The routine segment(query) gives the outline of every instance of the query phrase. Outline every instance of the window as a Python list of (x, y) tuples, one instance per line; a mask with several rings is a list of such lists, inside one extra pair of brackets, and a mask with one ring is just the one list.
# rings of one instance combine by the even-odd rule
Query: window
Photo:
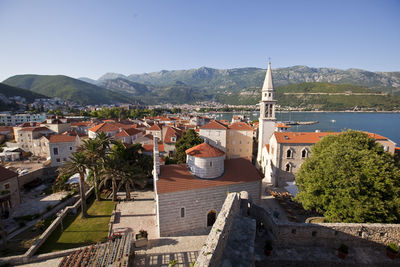
[(302, 152), (301, 156), (303, 159), (307, 157), (307, 153), (308, 154), (306, 149), (303, 149)]
[(239, 144), (242, 144), (242, 141), (240, 139)]
[(58, 158), (57, 157), (56, 162), (60, 162), (60, 158)]
[(67, 159), (65, 158), (63, 158), (63, 161), (67, 161)]
[(287, 163), (285, 166), (285, 171), (287, 172), (291, 172), (291, 167), (290, 163)]
[(210, 167), (212, 167), (212, 161), (209, 163)]
[(70, 150), (72, 150), (72, 147), (69, 147)]
[(174, 135), (172, 138), (171, 136), (171, 141), (174, 142), (176, 142), (176, 137)]
[(292, 158), (292, 154), (293, 154), (291, 149), (288, 149), (286, 153), (287, 155), (286, 154), (287, 158)]
[(216, 136), (220, 136), (220, 131), (216, 131)]
[(54, 155), (58, 155), (58, 148), (56, 147), (53, 148), (53, 153)]
[(11, 184), (8, 183), (4, 184), (4, 188), (5, 190), (9, 190), (10, 189), (10, 185)]
[(235, 140), (232, 140), (232, 145), (235, 145)]
[(269, 93), (268, 96), (271, 97), (271, 93)]
[(207, 217), (207, 226), (213, 226), (214, 223), (216, 219), (216, 211), (212, 210), (208, 212)]
[(233, 136), (233, 131), (230, 131), (230, 136)]
[(185, 208), (181, 208), (181, 218), (185, 217)]

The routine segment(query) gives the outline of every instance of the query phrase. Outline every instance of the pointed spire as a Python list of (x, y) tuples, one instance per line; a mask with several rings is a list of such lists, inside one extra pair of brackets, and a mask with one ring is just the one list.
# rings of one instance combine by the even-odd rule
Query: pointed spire
[(272, 61), (268, 60), (268, 66), (267, 71), (264, 82), (262, 89), (262, 91), (269, 91), (274, 90), (272, 76), (271, 66), (271, 62)]

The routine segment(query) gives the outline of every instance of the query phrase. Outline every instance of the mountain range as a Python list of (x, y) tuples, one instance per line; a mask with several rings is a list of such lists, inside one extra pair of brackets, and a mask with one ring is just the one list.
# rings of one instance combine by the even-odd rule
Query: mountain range
[[(253, 104), (258, 102), (259, 94), (265, 75), (265, 70), (260, 68), (215, 69), (206, 67), (202, 67), (198, 69), (163, 71), (149, 73), (125, 75), (117, 73), (107, 73), (96, 80), (84, 77), (77, 79), (61, 75), (50, 76), (46, 75), (16, 75), (7, 79), (2, 83), (36, 92), (51, 97), (59, 97), (65, 100), (73, 101), (83, 105), (92, 104), (128, 103), (143, 103), (147, 104), (164, 103), (191, 103), (208, 100), (231, 104)], [(400, 72), (373, 72), (356, 69), (341, 70), (330, 68), (312, 68), (304, 66), (295, 66), (284, 68), (272, 69), (274, 81), (278, 96), (282, 86), (291, 85), (288, 90), (296, 90), (296, 84), (303, 83), (314, 83), (347, 84), (347, 88), (352, 85), (361, 86), (372, 93), (381, 92), (400, 95)], [(362, 99), (362, 96), (352, 96), (352, 99), (358, 98)], [(296, 98), (311, 98), (305, 95)], [(316, 88), (321, 88), (321, 86), (312, 85)], [(325, 86), (331, 90), (333, 86)], [(392, 96), (386, 96), (389, 100)]]

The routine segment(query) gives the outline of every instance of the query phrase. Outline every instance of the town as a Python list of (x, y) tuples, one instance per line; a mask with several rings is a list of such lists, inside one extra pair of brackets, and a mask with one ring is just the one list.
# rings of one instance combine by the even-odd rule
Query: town
[[(262, 88), (259, 120), (251, 122), (245, 115), (235, 115), (228, 121), (191, 113), (163, 114), (151, 116), (119, 118), (73, 117), (68, 118), (61, 115), (29, 114), (2, 117), (1, 136), (4, 143), (0, 168), (2, 243), (9, 250), (3, 250), (3, 261), (18, 264), (48, 260), (59, 267), (82, 262), (85, 266), (190, 266), (240, 266), (264, 266), (268, 261), (284, 265), (288, 257), (281, 251), (289, 249), (294, 261), (300, 264), (328, 262), (338, 264), (344, 259), (333, 257), (333, 247), (352, 246), (352, 255), (346, 262), (372, 264), (398, 264), (398, 260), (394, 261), (377, 252), (389, 242), (399, 241), (400, 224), (356, 224), (326, 223), (320, 221), (322, 214), (316, 210), (308, 211), (292, 199), (298, 192), (295, 181), (302, 164), (312, 155), (313, 145), (327, 137), (356, 133), (324, 132), (291, 132), (291, 126), (275, 119), (276, 102), (270, 61)], [(400, 149), (393, 141), (376, 133), (359, 132), (378, 144), (385, 153), (400, 155)], [(318, 256), (308, 257), (302, 251), (304, 244), (310, 250), (316, 250)], [(81, 234), (73, 236), (73, 229), (81, 229)], [(364, 252), (374, 256), (364, 257)]]

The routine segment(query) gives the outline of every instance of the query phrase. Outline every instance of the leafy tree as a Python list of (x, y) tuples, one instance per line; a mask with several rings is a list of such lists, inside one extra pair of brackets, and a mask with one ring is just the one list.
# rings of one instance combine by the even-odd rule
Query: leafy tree
[(87, 208), (85, 192), (84, 184), (85, 184), (84, 178), (86, 173), (86, 169), (88, 166), (88, 161), (86, 156), (83, 152), (79, 151), (78, 152), (74, 152), (70, 158), (70, 160), (65, 163), (58, 169), (61, 176), (62, 175), (73, 175), (77, 173), (78, 173), (80, 178), (79, 180), (80, 194), (81, 202), (82, 218), (87, 218)]
[(202, 138), (192, 129), (190, 129), (185, 133), (184, 133), (182, 137), (177, 141), (175, 146), (176, 150), (175, 160), (176, 160), (178, 164), (185, 163), (186, 161), (186, 155), (185, 151), (190, 148), (204, 142)]
[(307, 209), (314, 209), (319, 212), (323, 212), (326, 219), (333, 222), (375, 222), (400, 223), (400, 166), (392, 154), (385, 152), (382, 146), (373, 139), (368, 137), (365, 133), (350, 130), (339, 135), (326, 136), (312, 147), (312, 155), (302, 165), (296, 176), (296, 181), (299, 191), (296, 198)]

